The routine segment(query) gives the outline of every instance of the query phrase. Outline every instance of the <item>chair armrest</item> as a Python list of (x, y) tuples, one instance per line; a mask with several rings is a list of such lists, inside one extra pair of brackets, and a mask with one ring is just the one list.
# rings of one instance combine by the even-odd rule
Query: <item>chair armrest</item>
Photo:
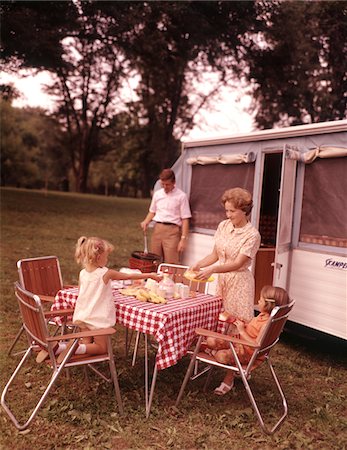
[(235, 336), (223, 334), (215, 332), (200, 328), (199, 328), (194, 331), (197, 335), (206, 337), (210, 337), (223, 340), (237, 344), (240, 344), (248, 346), (254, 348), (258, 348), (261, 346), (258, 344), (254, 344), (242, 339), (238, 338), (235, 337)]
[(59, 335), (48, 337), (47, 336), (47, 341), (51, 342), (56, 341), (72, 339), (77, 339), (85, 337), (103, 336), (112, 335), (116, 333), (116, 329), (109, 327), (111, 328), (106, 328), (95, 330), (90, 330), (82, 332), (78, 332), (74, 333)]
[(74, 313), (74, 309), (70, 308), (68, 309), (64, 309), (52, 311), (48, 311), (44, 313), (45, 317), (49, 317), (66, 316), (71, 315)]
[(53, 297), (55, 296), (49, 296), (40, 294), (38, 295), (41, 301), (46, 302), (53, 303), (55, 298)]

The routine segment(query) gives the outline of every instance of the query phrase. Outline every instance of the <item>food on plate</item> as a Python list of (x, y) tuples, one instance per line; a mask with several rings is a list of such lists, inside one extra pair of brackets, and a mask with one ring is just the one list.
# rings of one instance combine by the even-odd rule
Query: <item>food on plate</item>
[(198, 273), (197, 271), (190, 270), (186, 270), (183, 276), (187, 279), (191, 281), (200, 282), (212, 282), (214, 279), (215, 278), (211, 276), (207, 279), (197, 279), (196, 277)]
[(145, 289), (142, 288), (138, 290), (136, 294), (136, 298), (141, 301), (146, 301), (150, 300), (150, 292)]
[(167, 303), (167, 300), (163, 297), (153, 292), (150, 292), (150, 298), (151, 299), (147, 300), (153, 303), (160, 304), (160, 303), (165, 304)]
[(121, 294), (129, 296), (136, 296), (137, 292), (142, 288), (138, 286), (139, 287), (132, 287), (121, 289), (119, 291)]
[(166, 304), (167, 300), (161, 296), (145, 288), (141, 287), (129, 287), (131, 288), (120, 289), (119, 292), (124, 295), (128, 296), (132, 296), (136, 297), (137, 300), (145, 302), (149, 302), (157, 304)]

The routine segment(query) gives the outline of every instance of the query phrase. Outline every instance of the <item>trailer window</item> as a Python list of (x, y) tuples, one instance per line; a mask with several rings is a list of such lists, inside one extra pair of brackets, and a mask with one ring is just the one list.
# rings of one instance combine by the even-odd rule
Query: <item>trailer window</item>
[(347, 181), (346, 177), (347, 169), (347, 157), (340, 158), (318, 159), (311, 164), (305, 165), (304, 187), (303, 198), (302, 213), (300, 229), (300, 241), (302, 242), (339, 247), (345, 247), (347, 244), (346, 234), (347, 214), (346, 201)]
[(236, 187), (241, 187), (253, 192), (254, 174), (255, 163), (249, 163), (247, 164), (225, 165), (221, 164), (205, 165), (197, 165), (192, 167), (192, 175), (190, 199), (190, 204), (192, 215), (191, 224), (193, 228), (202, 228), (215, 230), (220, 222), (226, 218), (223, 206), (221, 204), (221, 197), (225, 190)]

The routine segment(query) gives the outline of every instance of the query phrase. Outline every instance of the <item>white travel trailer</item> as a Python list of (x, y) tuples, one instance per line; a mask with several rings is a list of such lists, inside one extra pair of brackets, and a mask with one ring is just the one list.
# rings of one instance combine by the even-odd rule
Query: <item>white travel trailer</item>
[(178, 186), (188, 194), (192, 211), (190, 236), (183, 263), (190, 265), (210, 252), (213, 245), (213, 236), (218, 224), (225, 216), (220, 200), (222, 194), (226, 189), (238, 186), (246, 188), (253, 193), (254, 203), (251, 219), (252, 224), (258, 228), (262, 237), (262, 243), (253, 268), (256, 282), (256, 299), (263, 284), (271, 284), (286, 288), (296, 304), (291, 315), (291, 321), (343, 339), (347, 339), (347, 160), (347, 120), (269, 130), (212, 139), (196, 140), (183, 143), (182, 154), (173, 166)]

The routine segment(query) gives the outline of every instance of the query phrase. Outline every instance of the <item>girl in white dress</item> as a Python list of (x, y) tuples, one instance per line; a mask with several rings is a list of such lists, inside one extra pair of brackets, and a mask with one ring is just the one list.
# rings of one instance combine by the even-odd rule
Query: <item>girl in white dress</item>
[[(87, 237), (83, 236), (78, 239), (76, 246), (75, 258), (77, 262), (83, 266), (79, 276), (79, 293), (73, 316), (73, 323), (79, 327), (81, 331), (93, 330), (115, 326), (115, 308), (112, 293), (111, 280), (135, 280), (151, 278), (159, 282), (163, 277), (155, 273), (123, 273), (106, 267), (109, 254), (114, 250), (114, 246), (107, 241), (96, 237)], [(82, 339), (76, 350), (75, 354), (89, 354), (93, 355), (105, 353), (107, 348), (107, 340), (105, 336), (96, 336)], [(61, 363), (69, 349), (69, 346), (58, 355), (57, 361)]]

